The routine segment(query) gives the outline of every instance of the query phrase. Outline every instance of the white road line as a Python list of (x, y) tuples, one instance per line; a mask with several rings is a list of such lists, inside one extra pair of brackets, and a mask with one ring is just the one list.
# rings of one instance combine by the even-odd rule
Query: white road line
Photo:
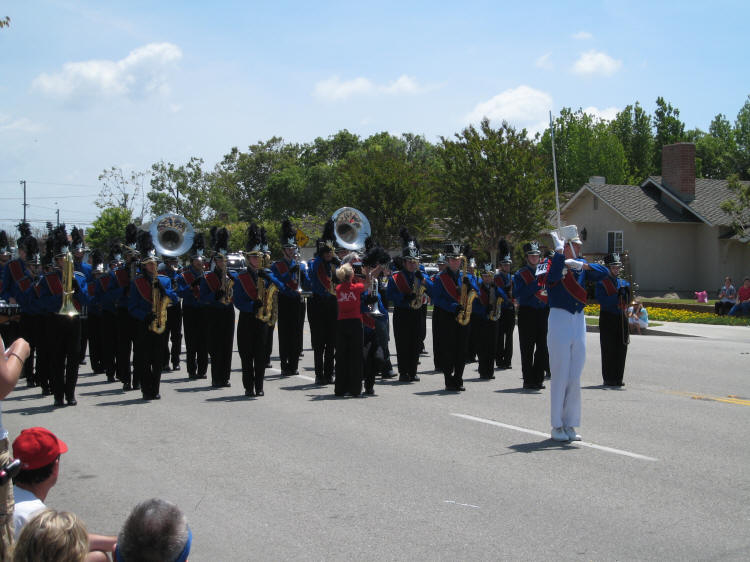
[[(464, 414), (452, 413), (453, 416), (490, 425), (513, 430), (541, 437), (550, 438), (549, 433), (542, 432), (517, 426), (502, 423), (496, 421)], [(581, 441), (576, 442), (570, 442), (570, 444), (576, 444), (585, 447), (642, 460), (651, 461), (658, 461), (658, 459), (651, 457), (623, 450), (599, 445), (592, 443)]]
[(479, 509), (481, 507), (476, 505), (471, 504), (459, 503), (455, 501), (451, 500), (444, 500), (444, 503), (454, 504), (455, 505), (473, 508)]

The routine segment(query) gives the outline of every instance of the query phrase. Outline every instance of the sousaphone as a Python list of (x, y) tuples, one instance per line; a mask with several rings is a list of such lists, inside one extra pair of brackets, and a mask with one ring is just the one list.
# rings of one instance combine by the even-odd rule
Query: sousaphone
[(361, 250), (365, 245), (365, 240), (371, 233), (371, 229), (369, 221), (365, 215), (360, 211), (356, 209), (348, 207), (342, 207), (334, 212), (331, 218), (334, 223), (334, 230), (337, 243), (342, 247), (351, 250)]
[(193, 227), (187, 219), (179, 215), (172, 213), (168, 213), (160, 216), (153, 220), (149, 229), (157, 253), (162, 256), (173, 257), (180, 256), (187, 253), (192, 245), (195, 233)]

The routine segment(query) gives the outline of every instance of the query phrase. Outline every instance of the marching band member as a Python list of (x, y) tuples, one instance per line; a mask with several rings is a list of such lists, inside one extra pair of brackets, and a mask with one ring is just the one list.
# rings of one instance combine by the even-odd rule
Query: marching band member
[(513, 302), (513, 279), (511, 273), (512, 260), (510, 248), (503, 238), (498, 244), (499, 271), (494, 279), (496, 286), (505, 291), (508, 297), (502, 304), (498, 330), (497, 348), (495, 358), (496, 366), (501, 369), (510, 369), (513, 355), (513, 335), (515, 328), (515, 306)]
[(104, 371), (109, 382), (114, 382), (117, 374), (117, 346), (121, 327), (118, 321), (117, 310), (117, 291), (109, 290), (118, 283), (114, 273), (123, 265), (121, 243), (113, 243), (108, 254), (108, 271), (97, 278), (95, 293), (101, 305), (102, 310), (101, 321), (102, 325), (101, 332), (101, 351)]
[[(7, 290), (9, 275), (8, 266), (12, 257), (12, 253), (6, 231), (2, 230), (0, 233), (0, 299), (12, 304), (17, 304)], [(0, 324), (0, 335), (8, 346), (18, 337), (19, 328), (18, 323), (10, 318)]]
[(399, 376), (399, 382), (414, 382), (420, 380), (417, 374), (417, 366), (421, 349), (420, 333), (421, 333), (423, 295), (430, 289), (431, 282), (419, 269), (419, 252), (416, 241), (406, 228), (402, 227), (399, 232), (403, 242), (402, 249), (402, 255), (403, 265), (400, 271), (394, 273), (389, 281), (387, 290), (388, 300), (393, 302), (394, 307), (393, 318), (393, 328), (396, 347)]
[[(463, 380), (463, 374), (468, 344), (469, 329), (467, 325), (463, 325), (458, 322), (457, 318), (465, 309), (461, 299), (462, 292), (473, 291), (461, 271), (462, 255), (460, 243), (448, 242), (445, 246), (445, 255), (447, 259), (447, 268), (436, 277), (431, 296), (434, 304), (433, 313), (436, 317), (434, 337), (437, 341), (437, 352), (436, 361), (444, 374), (445, 380), (445, 390), (450, 391), (464, 391)], [(467, 288), (463, 289), (465, 283)]]
[[(163, 357), (164, 364), (162, 369), (164, 372), (177, 371), (180, 369), (180, 356), (182, 345), (182, 307), (179, 299), (175, 302), (171, 302), (167, 310), (167, 327), (164, 333), (163, 342), (164, 346)], [(159, 266), (162, 270), (162, 274), (168, 278), (173, 291), (177, 292), (179, 269), (179, 260), (177, 256), (165, 256), (163, 262), (163, 267)], [(171, 370), (170, 367), (170, 358), (171, 360)]]
[(317, 247), (316, 256), (312, 262), (309, 275), (312, 292), (312, 296), (308, 302), (308, 312), (314, 356), (315, 372), (315, 383), (319, 385), (329, 384), (333, 383), (336, 334), (337, 308), (335, 268), (339, 261), (333, 254), (335, 241), (334, 224), (330, 219), (326, 224), (321, 238), (317, 240)]
[(287, 218), (282, 222), (281, 235), (283, 258), (273, 263), (271, 270), (275, 277), (279, 279), (285, 288), (278, 294), (278, 341), (281, 375), (286, 376), (299, 375), (298, 365), (301, 348), (302, 328), (299, 321), (300, 315), (300, 309), (304, 304), (300, 291), (306, 272), (294, 258), (297, 251), (296, 230)]
[(211, 245), (214, 251), (212, 257), (213, 269), (205, 274), (200, 283), (200, 300), (206, 305), (207, 316), (208, 351), (211, 361), (211, 386), (215, 388), (224, 387), (230, 387), (231, 360), (234, 341), (235, 313), (232, 303), (233, 281), (227, 270), (226, 263), (226, 255), (228, 251), (229, 234), (226, 228), (211, 227)]
[[(87, 284), (93, 280), (92, 273), (92, 266), (84, 261), (84, 241), (80, 230), (74, 225), (71, 231), (71, 250), (74, 261), (74, 270), (83, 275)], [(89, 339), (88, 311), (86, 307), (86, 313), (81, 315), (81, 346), (79, 364), (85, 365), (86, 350)]]
[(34, 387), (38, 386), (43, 375), (39, 372), (48, 372), (47, 356), (43, 356), (42, 351), (44, 347), (41, 343), (44, 337), (44, 333), (46, 328), (44, 315), (34, 288), (41, 273), (41, 263), (38, 240), (29, 235), (18, 241), (19, 247), (23, 246), (31, 282), (22, 284), (27, 285), (18, 302), (21, 306), (21, 320), (22, 336), (30, 345), (30, 354), (25, 364), (30, 367), (26, 373), (28, 387)]
[[(431, 320), (431, 325), (433, 337), (433, 353), (434, 371), (443, 372), (438, 362), (437, 341), (434, 336), (436, 332), (437, 316), (434, 312), (434, 306), (433, 309), (433, 314)], [(439, 274), (445, 270), (447, 266), (445, 257), (443, 253), (439, 253), (436, 261), (436, 265), (439, 271), (431, 276), (431, 282), (434, 284)]]
[(348, 261), (336, 269), (336, 276), (340, 283), (336, 287), (337, 308), (336, 339), (336, 376), (334, 390), (335, 396), (344, 396), (347, 392), (356, 397), (360, 395), (362, 390), (363, 362), (363, 347), (364, 343), (362, 319), (362, 294), (366, 291), (365, 284), (354, 279), (354, 270), (352, 262)]
[[(133, 378), (140, 381), (143, 400), (157, 400), (161, 398), (159, 391), (163, 361), (163, 333), (158, 333), (154, 327), (154, 323), (166, 325), (166, 319), (162, 317), (161, 306), (166, 306), (165, 299), (175, 302), (179, 298), (172, 289), (170, 279), (157, 273), (157, 258), (150, 232), (140, 232), (138, 236), (138, 249), (140, 256), (141, 273), (130, 283), (128, 311), (135, 322), (135, 332), (133, 358)], [(159, 299), (160, 303), (155, 303), (155, 298)]]
[(128, 312), (130, 284), (137, 274), (138, 252), (136, 248), (138, 231), (134, 224), (130, 223), (126, 228), (123, 250), (125, 261), (122, 265), (110, 273), (111, 279), (108, 290), (112, 292), (111, 298), (115, 304), (117, 320), (116, 367), (117, 377), (123, 384), (123, 390), (127, 391), (140, 389), (139, 373), (131, 372), (131, 351), (137, 327), (136, 322)]
[(365, 280), (369, 277), (370, 283), (367, 287), (367, 296), (362, 303), (362, 315), (364, 342), (364, 356), (363, 375), (365, 390), (365, 394), (374, 395), (374, 385), (375, 377), (378, 372), (382, 373), (383, 378), (390, 378), (389, 373), (392, 369), (387, 351), (388, 339), (388, 311), (383, 302), (378, 288), (379, 284), (379, 277), (386, 264), (390, 262), (390, 257), (384, 249), (376, 245), (369, 236), (365, 241), (366, 253), (362, 260), (362, 268)]
[(91, 256), (91, 275), (87, 282), (88, 304), (87, 308), (88, 316), (88, 343), (92, 372), (95, 374), (101, 374), (105, 372), (104, 362), (102, 351), (103, 313), (103, 307), (101, 295), (98, 290), (99, 284), (99, 280), (106, 275), (104, 271), (102, 254), (98, 250), (94, 250)]
[(626, 313), (631, 297), (630, 283), (618, 277), (622, 266), (619, 254), (613, 253), (607, 255), (604, 259), (609, 275), (598, 281), (595, 287), (595, 296), (600, 305), (599, 325), (602, 367), (602, 376), (604, 386), (624, 387), (623, 377), (629, 341), (629, 333), (628, 318)]
[(551, 373), (551, 438), (557, 441), (581, 440), (574, 428), (580, 425), (581, 400), (580, 378), (586, 355), (586, 327), (583, 310), (587, 300), (585, 282), (602, 280), (609, 272), (603, 265), (591, 264), (579, 257), (582, 243), (573, 224), (551, 233), (555, 250), (547, 277), (550, 309), (547, 341), (549, 350)]
[[(271, 254), (267, 238), (267, 233), (265, 227), (261, 227), (260, 232), (262, 242), (263, 258), (261, 267), (265, 270), (270, 271), (271, 261)], [(275, 330), (275, 321), (267, 325), (267, 330), (268, 332), (266, 340), (266, 362), (265, 367), (268, 369), (272, 368), (271, 358), (273, 347), (273, 338)], [(278, 291), (273, 298), (275, 299), (278, 313)]]
[(4, 298), (8, 303), (21, 305), (21, 312), (20, 319), (15, 327), (19, 336), (25, 339), (31, 347), (29, 358), (24, 364), (21, 377), (26, 377), (28, 385), (34, 386), (33, 359), (34, 346), (33, 325), (34, 321), (29, 312), (28, 303), (24, 303), (24, 294), (34, 282), (34, 278), (26, 263), (28, 255), (26, 244), (27, 240), (32, 238), (29, 223), (19, 223), (18, 230), (20, 235), (17, 241), (17, 247), (18, 257), (9, 261), (4, 269), (2, 282)]
[(547, 328), (549, 312), (548, 298), (543, 279), (546, 274), (545, 263), (540, 267), (540, 250), (537, 242), (531, 242), (524, 245), (523, 249), (526, 256), (526, 264), (516, 272), (513, 278), (513, 293), (518, 301), (518, 328), (523, 380), (523, 389), (540, 390), (545, 388), (543, 381), (549, 362), (547, 346)]
[(478, 354), (478, 371), (481, 379), (494, 379), (494, 361), (496, 353), (498, 323), (500, 308), (503, 302), (509, 299), (504, 291), (494, 283), (495, 270), (493, 264), (487, 262), (481, 266), (479, 278), (473, 278), (473, 287), (478, 296), (473, 305), (471, 323), (471, 337), (475, 339), (476, 347)]
[(186, 352), (186, 365), (189, 379), (205, 379), (208, 367), (208, 356), (207, 307), (200, 299), (200, 286), (205, 273), (203, 260), (204, 244), (204, 235), (196, 232), (190, 252), (190, 265), (182, 270), (177, 277), (178, 294), (182, 299), (182, 305)]

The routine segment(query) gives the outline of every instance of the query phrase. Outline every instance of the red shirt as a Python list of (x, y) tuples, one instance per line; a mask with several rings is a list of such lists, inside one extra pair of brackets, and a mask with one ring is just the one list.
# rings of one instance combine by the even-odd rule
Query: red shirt
[(750, 300), (750, 288), (748, 288), (743, 285), (738, 291), (738, 302), (743, 302), (749, 300)]
[(365, 290), (364, 283), (352, 283), (349, 281), (339, 284), (336, 288), (338, 306), (338, 320), (349, 319), (362, 319), (361, 308), (361, 295)]

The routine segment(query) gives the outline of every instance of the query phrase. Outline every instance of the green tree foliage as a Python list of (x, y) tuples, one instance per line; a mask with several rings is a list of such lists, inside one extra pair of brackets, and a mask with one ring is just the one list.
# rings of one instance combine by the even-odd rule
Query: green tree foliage
[(395, 243), (400, 228), (405, 225), (415, 234), (420, 235), (425, 232), (433, 217), (433, 191), (437, 161), (434, 149), (422, 136), (406, 135), (399, 138), (383, 132), (370, 137), (358, 148), (349, 151), (334, 167), (335, 189), (329, 202), (329, 213), (342, 206), (355, 207), (366, 215), (371, 225), (373, 237), (381, 243)]
[(109, 170), (105, 170), (97, 177), (102, 184), (98, 198), (95, 202), (96, 206), (102, 209), (117, 207), (128, 210), (139, 224), (143, 221), (145, 210), (144, 184), (146, 177), (146, 173), (133, 171), (128, 175), (119, 167), (112, 166)]
[(120, 207), (110, 207), (102, 210), (100, 214), (94, 221), (92, 225), (88, 230), (86, 236), (87, 245), (93, 249), (99, 249), (105, 256), (109, 251), (110, 247), (113, 242), (123, 242), (125, 233), (126, 226), (132, 221), (132, 214), (129, 209)]
[(743, 182), (739, 180), (738, 174), (733, 174), (728, 179), (728, 188), (735, 194), (735, 198), (723, 202), (721, 205), (722, 210), (730, 216), (732, 220), (732, 228), (736, 233), (747, 240), (750, 239), (750, 182)]
[(679, 119), (680, 111), (668, 103), (660, 95), (656, 101), (656, 108), (654, 115), (653, 122), (655, 129), (653, 152), (653, 169), (657, 175), (661, 175), (661, 168), (662, 146), (682, 142), (686, 140), (685, 129), (685, 124)]
[(627, 174), (626, 183), (636, 185), (653, 173), (652, 162), (653, 146), (654, 142), (650, 117), (637, 101), (634, 105), (628, 105), (620, 112), (610, 124), (610, 129), (621, 143), (627, 163)]
[(743, 106), (738, 113), (735, 123), (734, 131), (736, 147), (736, 164), (735, 168), (741, 179), (750, 179), (750, 97), (749, 95)]
[(551, 170), (551, 159), (546, 159), (527, 136), (525, 129), (518, 131), (504, 121), (498, 129), (493, 129), (485, 117), (478, 130), (471, 125), (456, 135), (454, 140), (442, 138), (439, 153), (443, 163), (443, 171), (440, 175), (436, 194), (439, 207), (439, 216), (444, 217), (451, 236), (469, 242), (496, 261), (496, 249), (499, 238), (506, 237), (516, 240), (524, 240), (537, 235), (539, 231), (547, 227), (547, 214), (554, 207), (553, 184)]
[(0, 29), (10, 26), (10, 22), (11, 20), (9, 16), (5, 16), (5, 17), (0, 18)]
[(212, 181), (210, 176), (202, 170), (203, 160), (192, 156), (187, 164), (177, 167), (171, 163), (159, 162), (152, 166), (151, 189), (147, 195), (151, 205), (151, 212), (154, 217), (167, 213), (175, 213), (184, 217), (196, 227), (212, 217), (215, 211), (211, 204)]
[[(585, 113), (580, 109), (574, 112), (569, 108), (564, 108), (554, 123), (555, 128), (554, 135), (559, 191), (564, 192), (576, 192), (592, 175), (604, 176), (609, 184), (624, 184), (628, 178), (628, 165), (624, 149), (618, 137), (605, 122)], [(540, 149), (550, 163), (552, 162), (550, 129), (544, 133), (540, 142)]]

